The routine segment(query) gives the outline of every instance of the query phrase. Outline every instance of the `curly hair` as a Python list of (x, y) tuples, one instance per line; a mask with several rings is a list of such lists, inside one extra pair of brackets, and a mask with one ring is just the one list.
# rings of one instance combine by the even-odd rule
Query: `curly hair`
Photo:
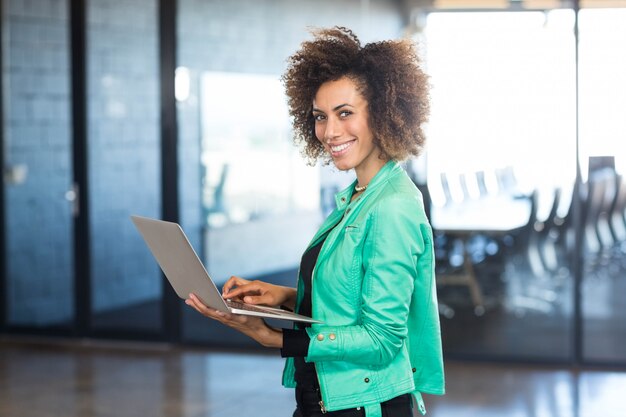
[(373, 42), (362, 46), (356, 35), (349, 29), (342, 27), (313, 30), (314, 40), (302, 42), (300, 50), (288, 58), (288, 67), (282, 78), (285, 87), (294, 130), (294, 142), (301, 147), (303, 155), (311, 165), (319, 159), (331, 161), (315, 134), (315, 122), (312, 112), (313, 100), (322, 83), (348, 77), (355, 82), (360, 92), (368, 102), (369, 126), (384, 158), (400, 161), (420, 154), (426, 139), (421, 125), (427, 121), (429, 113), (429, 90), (428, 77), (422, 70), (413, 44), (407, 40)]

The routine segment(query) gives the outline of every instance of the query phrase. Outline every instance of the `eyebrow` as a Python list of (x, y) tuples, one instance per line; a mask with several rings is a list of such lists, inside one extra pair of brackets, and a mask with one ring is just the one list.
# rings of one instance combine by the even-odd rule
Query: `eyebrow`
[[(332, 111), (336, 111), (346, 106), (353, 107), (353, 106), (347, 103), (344, 103), (334, 107), (332, 110)], [(312, 110), (314, 112), (319, 112), (324, 113), (323, 111), (319, 109), (314, 107)]]

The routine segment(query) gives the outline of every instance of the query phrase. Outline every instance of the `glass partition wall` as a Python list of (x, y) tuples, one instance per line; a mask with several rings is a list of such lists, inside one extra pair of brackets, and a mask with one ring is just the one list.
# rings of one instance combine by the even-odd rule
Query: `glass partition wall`
[(35, 0), (26, 5), (20, 0), (2, 1), (2, 72), (3, 112), (2, 116), (3, 142), (4, 217), (5, 265), (4, 288), (0, 288), (5, 300), (6, 325), (15, 328), (25, 327), (41, 330), (70, 330), (74, 320), (73, 217), (75, 206), (72, 171), (71, 83), (69, 63), (69, 10), (65, 2), (58, 1), (53, 10), (49, 10), (49, 1)]
[(135, 214), (150, 217), (159, 217), (161, 213), (160, 139), (159, 135), (158, 4), (156, 0), (125, 1), (92, 0), (87, 3), (87, 38), (88, 156), (90, 201), (91, 271), (91, 322), (93, 330), (103, 332), (160, 334), (162, 327), (161, 305), (162, 289), (162, 274), (130, 220), (130, 215)]
[(431, 202), (431, 220), (435, 234), (438, 288), (445, 351), (451, 354), (555, 360), (567, 360), (572, 355), (572, 289), (573, 277), (568, 258), (572, 249), (566, 237), (575, 178), (576, 125), (574, 12), (570, 10), (547, 11), (430, 13), (424, 31), (427, 70), (432, 82), (432, 116), (428, 127), (427, 184)]
[(623, 296), (626, 292), (626, 229), (625, 225), (626, 191), (626, 152), (622, 143), (626, 136), (626, 120), (622, 114), (626, 106), (626, 56), (623, 52), (626, 47), (626, 9), (581, 9), (579, 16), (580, 39), (579, 48), (579, 87), (580, 103), (579, 107), (580, 145), (579, 157), (582, 177), (581, 198), (583, 202), (582, 255), (583, 264), (581, 292), (582, 308), (582, 357), (589, 362), (626, 363), (626, 303)]
[[(618, 2), (584, 2), (578, 16), (570, 9), (499, 11), (454, 11), (430, 13), (424, 21), (425, 56), (433, 86), (426, 183), (435, 235), (444, 349), (448, 354), (463, 357), (512, 358), (543, 361), (576, 361), (588, 363), (624, 363), (626, 305), (622, 300), (626, 257), (624, 155), (618, 142), (626, 135), (626, 125), (621, 115), (626, 89), (623, 53), (626, 37), (623, 27), (624, 9), (606, 7)], [(578, 57), (574, 28), (578, 17)]]
[[(626, 309), (622, 297), (626, 264), (626, 190), (624, 154), (618, 144), (626, 133), (622, 111), (626, 95), (624, 9), (586, 9), (600, 2), (582, 2), (580, 12), (559, 1), (483, 2), (490, 10), (453, 9), (462, 3), (454, 0), (435, 1), (431, 10), (405, 10), (396, 1), (314, 2), (275, 1), (271, 2), (177, 0), (176, 31), (170, 34), (176, 42), (177, 195), (167, 195), (161, 172), (162, 150), (164, 117), (159, 112), (159, 24), (159, 1), (90, 1), (85, 3), (87, 127), (87, 203), (89, 243), (90, 269), (87, 277), (75, 276), (75, 237), (76, 191), (73, 187), (71, 94), (69, 1), (21, 1), (2, 1), (4, 264), (4, 328), (76, 333), (76, 282), (89, 279), (88, 332), (79, 336), (127, 337), (233, 347), (254, 347), (255, 342), (206, 319), (180, 303), (180, 321), (165, 308), (162, 274), (127, 217), (131, 214), (160, 217), (165, 203), (179, 206), (179, 220), (211, 275), (221, 285), (231, 274), (293, 286), (301, 254), (314, 230), (334, 205), (334, 195), (354, 178), (326, 166), (307, 167), (292, 142), (280, 78), (287, 58), (308, 35), (306, 27), (342, 24), (355, 30), (363, 42), (411, 35), (417, 40), (432, 84), (432, 108), (426, 154), (406, 167), (424, 195), (435, 234), (438, 288), (444, 348), (448, 356), (558, 362), (625, 363)], [(577, 57), (575, 27), (578, 18), (579, 48)], [(179, 336), (167, 336), (175, 325)]]

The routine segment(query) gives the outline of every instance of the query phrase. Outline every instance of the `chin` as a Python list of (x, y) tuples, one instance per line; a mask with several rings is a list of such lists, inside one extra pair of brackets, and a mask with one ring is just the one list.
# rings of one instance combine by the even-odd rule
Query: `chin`
[(333, 163), (336, 168), (341, 171), (348, 171), (355, 167), (347, 161), (337, 161), (333, 160)]

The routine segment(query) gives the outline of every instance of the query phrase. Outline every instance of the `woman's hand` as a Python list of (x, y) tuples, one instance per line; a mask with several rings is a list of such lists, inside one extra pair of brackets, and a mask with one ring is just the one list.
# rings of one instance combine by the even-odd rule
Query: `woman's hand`
[(244, 302), (250, 304), (273, 306), (285, 306), (293, 310), (296, 302), (296, 289), (288, 287), (271, 284), (257, 280), (251, 281), (239, 277), (233, 276), (223, 285), (223, 298), (240, 299)]
[(190, 294), (188, 299), (184, 302), (203, 315), (210, 318), (218, 321), (252, 338), (265, 347), (271, 347), (282, 348), (283, 342), (282, 331), (269, 326), (259, 317), (226, 313), (209, 308), (201, 302), (195, 294)]

